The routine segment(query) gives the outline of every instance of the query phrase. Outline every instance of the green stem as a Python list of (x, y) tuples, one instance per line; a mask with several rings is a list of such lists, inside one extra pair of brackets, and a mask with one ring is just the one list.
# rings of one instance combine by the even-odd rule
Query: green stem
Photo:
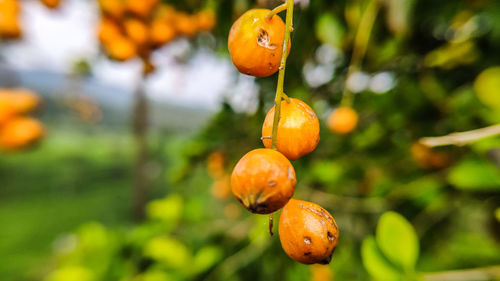
[(359, 24), (357, 30), (354, 41), (353, 52), (348, 71), (346, 78), (346, 82), (344, 87), (342, 100), (341, 105), (351, 107), (353, 103), (353, 93), (348, 89), (347, 85), (347, 81), (352, 74), (360, 70), (361, 68), (362, 61), (366, 53), (369, 41), (373, 27), (378, 11), (380, 7), (378, 0), (370, 0), (363, 14)]
[(267, 19), (270, 19), (275, 15), (287, 9), (287, 3), (285, 3), (275, 8), (268, 14), (266, 16)]
[(286, 15), (286, 24), (283, 45), (281, 61), (278, 79), (278, 83), (276, 91), (275, 102), (275, 108), (273, 125), (272, 136), (272, 149), (277, 149), (277, 136), (279, 120), (280, 120), (281, 102), (283, 93), (285, 73), (286, 64), (288, 52), (288, 47), (290, 40), (290, 33), (292, 29), (293, 16), (294, 0), (287, 0), (286, 4), (285, 2), (287, 12)]

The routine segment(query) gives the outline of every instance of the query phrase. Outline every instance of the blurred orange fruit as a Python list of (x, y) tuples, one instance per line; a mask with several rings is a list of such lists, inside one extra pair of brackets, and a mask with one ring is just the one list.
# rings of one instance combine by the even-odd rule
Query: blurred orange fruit
[(230, 193), (231, 187), (230, 180), (230, 176), (226, 174), (224, 174), (224, 175), (216, 179), (213, 184), (211, 190), (212, 195), (216, 198), (221, 199), (226, 199)]
[(24, 114), (34, 110), (41, 103), (40, 99), (38, 95), (32, 91), (27, 89), (0, 89), (0, 108), (9, 109), (16, 114)]
[(212, 152), (207, 158), (207, 160), (208, 174), (213, 178), (218, 178), (224, 175), (225, 173), (224, 165), (226, 160), (224, 156), (221, 152), (215, 151), (216, 152)]
[(118, 37), (111, 41), (105, 46), (108, 53), (111, 58), (118, 61), (125, 61), (131, 59), (137, 55), (137, 50), (135, 45), (133, 41), (127, 38), (123, 37)]
[(167, 43), (176, 38), (176, 32), (173, 26), (165, 21), (159, 20), (154, 20), (151, 24), (150, 33), (150, 38), (151, 42), (154, 47), (158, 47)]
[(441, 152), (437, 152), (430, 148), (420, 143), (416, 142), (411, 146), (410, 151), (412, 155), (414, 160), (419, 167), (426, 169), (438, 169), (446, 167), (450, 163), (450, 159), (448, 154)]
[(125, 6), (122, 0), (99, 0), (98, 2), (101, 10), (104, 14), (108, 15), (116, 19), (118, 19), (122, 17), (125, 11)]
[(0, 14), (0, 37), (1, 37), (5, 39), (16, 39), (20, 37), (21, 37), (22, 33), (21, 27), (19, 23), (19, 20), (15, 14), (2, 14), (4, 13)]
[(157, 5), (159, 1), (157, 0), (127, 0), (126, 3), (126, 7), (128, 11), (135, 15), (140, 17), (145, 18), (149, 17), (156, 5)]
[(43, 137), (44, 133), (44, 129), (42, 124), (35, 119), (28, 117), (17, 117), (7, 122), (0, 130), (0, 148), (7, 150), (13, 150), (25, 147), (34, 143)]
[(48, 7), (46, 8), (54, 9), (58, 7), (59, 7), (61, 1), (59, 0), (40, 0), (44, 6)]
[(7, 15), (18, 15), (20, 11), (20, 6), (18, 1), (16, 0), (0, 0), (0, 13), (2, 16)]
[(352, 108), (348, 107), (340, 107), (331, 113), (328, 119), (328, 126), (331, 131), (335, 133), (342, 134), (347, 134), (351, 132), (356, 128), (358, 121), (358, 116), (356, 112)]
[[(277, 150), (291, 160), (295, 160), (313, 151), (316, 147), (320, 138), (320, 130), (319, 121), (315, 113), (307, 104), (300, 100), (294, 98), (290, 98), (290, 102), (284, 101), (281, 102), (281, 117), (278, 123), (277, 146)], [(275, 107), (272, 107), (267, 114), (262, 129), (263, 143), (267, 149), (272, 147), (272, 139), (269, 138), (272, 134), (274, 119)]]
[(195, 35), (198, 30), (198, 23), (195, 17), (182, 12), (178, 12), (176, 15), (174, 23), (175, 28), (177, 32), (183, 35), (190, 36)]
[(122, 37), (121, 33), (120, 28), (116, 22), (112, 20), (107, 18), (103, 18), (99, 24), (98, 29), (98, 38), (101, 43), (101, 44), (105, 45), (118, 38)]
[(129, 39), (130, 39), (136, 43), (136, 45), (142, 46), (146, 44), (148, 41), (148, 29), (145, 23), (141, 21), (136, 19), (131, 18), (126, 20), (125, 20), (123, 24), (124, 25), (125, 33)]
[(201, 11), (196, 14), (197, 24), (199, 29), (204, 31), (208, 31), (213, 29), (216, 23), (216, 16), (214, 11), (210, 10), (205, 10)]

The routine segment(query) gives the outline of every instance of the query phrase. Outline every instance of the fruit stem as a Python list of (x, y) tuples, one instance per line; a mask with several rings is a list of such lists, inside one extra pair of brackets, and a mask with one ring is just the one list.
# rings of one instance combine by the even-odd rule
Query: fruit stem
[(280, 119), (281, 103), (283, 93), (285, 73), (286, 64), (288, 51), (288, 47), (290, 40), (290, 33), (292, 29), (293, 16), (294, 0), (287, 0), (287, 2), (281, 6), (286, 5), (286, 11), (287, 9), (286, 18), (286, 24), (283, 45), (282, 53), (281, 62), (279, 70), (278, 82), (276, 91), (275, 102), (275, 108), (273, 124), (272, 135), (272, 149), (277, 150), (277, 142), (278, 124)]
[(275, 8), (266, 15), (266, 19), (270, 20), (275, 15), (287, 9), (287, 3), (284, 3)]
[(270, 236), (273, 236), (274, 232), (273, 234), (273, 224), (274, 226), (273, 220), (274, 222), (273, 218), (273, 214), (275, 213), (271, 213), (269, 216), (269, 232)]
[(288, 103), (290, 103), (291, 102), (289, 97), (284, 93), (282, 93), (283, 99)]
[(378, 0), (370, 0), (363, 14), (358, 26), (353, 45), (353, 52), (347, 74), (342, 96), (341, 105), (348, 107), (352, 107), (354, 97), (353, 92), (348, 89), (347, 83), (350, 77), (361, 69), (361, 64), (366, 52), (373, 27), (378, 11), (380, 7)]

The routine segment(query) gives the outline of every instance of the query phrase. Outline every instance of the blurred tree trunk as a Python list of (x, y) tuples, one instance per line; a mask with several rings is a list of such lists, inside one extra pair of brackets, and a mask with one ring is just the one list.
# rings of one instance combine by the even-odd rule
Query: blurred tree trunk
[(150, 183), (147, 168), (149, 160), (149, 153), (147, 137), (148, 123), (148, 104), (144, 87), (146, 75), (143, 75), (135, 92), (135, 99), (133, 113), (133, 128), (136, 158), (134, 174), (133, 201), (133, 218), (138, 221), (144, 219), (146, 202), (148, 201), (150, 190)]

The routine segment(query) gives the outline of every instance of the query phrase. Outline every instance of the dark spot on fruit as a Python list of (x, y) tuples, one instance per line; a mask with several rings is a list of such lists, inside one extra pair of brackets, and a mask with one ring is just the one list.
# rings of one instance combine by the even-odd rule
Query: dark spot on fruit
[(257, 37), (257, 44), (262, 47), (272, 50), (276, 49), (278, 47), (275, 45), (270, 43), (270, 39), (269, 35), (267, 31), (263, 29), (260, 29), (260, 31)]
[(311, 252), (306, 252), (305, 251), (304, 256), (309, 256), (313, 253)]
[(335, 237), (333, 235), (329, 230), (327, 233), (328, 240), (330, 241), (334, 241)]
[(311, 238), (307, 236), (305, 236), (304, 239), (305, 244), (310, 245), (311, 243)]

